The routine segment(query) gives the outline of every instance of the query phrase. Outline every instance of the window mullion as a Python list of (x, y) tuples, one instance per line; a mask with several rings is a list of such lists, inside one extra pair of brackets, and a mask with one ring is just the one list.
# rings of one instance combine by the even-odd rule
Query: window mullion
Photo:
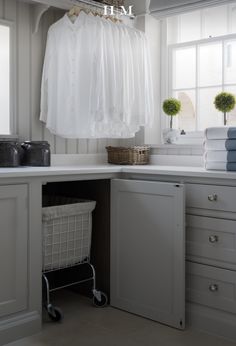
[(199, 116), (198, 112), (199, 106), (199, 92), (198, 88), (199, 82), (199, 45), (196, 45), (196, 77), (195, 94), (195, 117), (196, 115), (195, 124), (195, 131), (198, 131), (199, 127)]
[[(172, 57), (172, 49), (168, 47), (167, 42), (167, 21), (168, 20), (164, 19), (161, 22), (161, 49), (162, 47), (161, 54), (161, 101), (162, 101), (168, 97), (169, 91), (172, 86), (170, 83), (172, 76), (172, 69), (171, 65)], [(166, 128), (167, 126), (167, 117), (164, 116), (162, 110), (162, 104), (160, 105), (161, 123), (161, 128)]]
[(224, 40), (236, 39), (236, 35), (235, 33), (233, 34), (229, 34), (221, 36), (216, 37), (206, 38), (199, 40), (193, 41), (189, 41), (181, 43), (170, 44), (169, 47), (174, 48), (182, 48), (192, 46), (198, 44), (205, 44), (217, 42)]
[(224, 92), (225, 88), (225, 51), (226, 51), (225, 49), (226, 41), (222, 41), (222, 89)]
[(201, 27), (200, 29), (201, 31), (201, 39), (205, 38), (204, 37), (205, 31), (205, 19), (203, 14), (203, 10), (200, 10), (200, 21), (201, 25), (200, 23)]
[(232, 31), (232, 23), (231, 8), (229, 3), (227, 6), (227, 32), (229, 35)]

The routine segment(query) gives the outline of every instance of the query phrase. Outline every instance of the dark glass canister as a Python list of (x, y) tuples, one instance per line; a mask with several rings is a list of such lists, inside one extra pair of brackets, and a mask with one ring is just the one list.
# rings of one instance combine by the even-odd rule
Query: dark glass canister
[(23, 149), (22, 162), (23, 167), (24, 166), (46, 166), (44, 167), (50, 166), (51, 161), (50, 144), (46, 141), (26, 141), (21, 145)]
[(20, 145), (21, 144), (15, 141), (0, 141), (0, 167), (16, 167), (20, 166), (21, 156), (22, 150)]

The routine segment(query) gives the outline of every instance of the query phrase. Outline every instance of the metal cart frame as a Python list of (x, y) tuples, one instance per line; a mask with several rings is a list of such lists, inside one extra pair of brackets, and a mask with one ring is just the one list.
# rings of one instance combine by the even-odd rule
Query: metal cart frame
[[(106, 294), (96, 289), (96, 272), (94, 267), (90, 262), (91, 239), (92, 233), (92, 212), (95, 208), (96, 202), (63, 197), (57, 197), (52, 200), (50, 196), (50, 201), (48, 201), (49, 207), (43, 208), (43, 229), (44, 233), (43, 240), (43, 272), (42, 274), (43, 286), (46, 290), (45, 301), (44, 305), (50, 318), (54, 321), (59, 321), (63, 318), (62, 311), (51, 303), (50, 293), (54, 291), (90, 281), (92, 281), (92, 292), (94, 305), (98, 307), (103, 307), (107, 305), (108, 299)], [(82, 266), (86, 264), (91, 268), (91, 276), (81, 280), (78, 280), (54, 287), (50, 284), (50, 280), (47, 274), (70, 268)]]

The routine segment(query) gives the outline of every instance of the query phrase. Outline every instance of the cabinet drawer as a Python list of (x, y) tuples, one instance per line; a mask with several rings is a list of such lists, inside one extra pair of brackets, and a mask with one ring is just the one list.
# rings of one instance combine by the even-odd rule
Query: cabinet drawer
[(186, 249), (187, 255), (192, 256), (196, 256), (202, 258), (209, 259), (222, 262), (225, 266), (227, 263), (235, 265), (236, 263), (236, 221), (221, 219), (188, 215), (187, 214), (186, 221)]
[(226, 211), (229, 212), (236, 212), (236, 187), (221, 186), (209, 185), (187, 184), (186, 193), (186, 206), (188, 207), (205, 209)]
[(225, 311), (233, 313), (236, 313), (236, 272), (228, 270), (190, 262), (187, 262), (186, 269), (187, 273), (186, 284), (186, 296), (188, 301), (200, 304), (206, 306)]

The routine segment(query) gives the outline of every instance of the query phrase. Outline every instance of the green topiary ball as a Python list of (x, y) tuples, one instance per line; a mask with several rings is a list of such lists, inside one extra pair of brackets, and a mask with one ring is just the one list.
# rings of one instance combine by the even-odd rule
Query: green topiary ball
[(216, 109), (224, 113), (229, 112), (234, 109), (236, 102), (235, 96), (234, 95), (230, 93), (222, 92), (215, 97), (215, 101), (214, 102)]
[(178, 100), (174, 98), (169, 98), (163, 102), (163, 111), (169, 116), (175, 116), (180, 112), (181, 108), (181, 102)]

